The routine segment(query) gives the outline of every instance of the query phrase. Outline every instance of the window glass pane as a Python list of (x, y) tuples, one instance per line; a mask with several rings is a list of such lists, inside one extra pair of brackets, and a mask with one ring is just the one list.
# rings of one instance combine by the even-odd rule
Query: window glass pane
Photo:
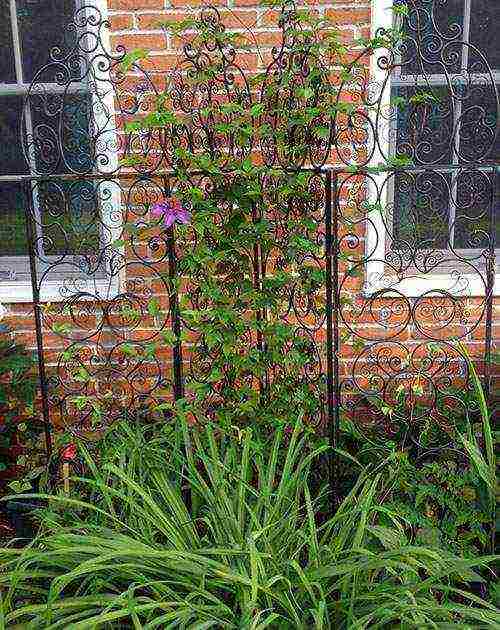
[(91, 96), (87, 93), (81, 93), (72, 95), (51, 93), (45, 91), (39, 94), (34, 93), (30, 98), (31, 111), (33, 128), (33, 143), (37, 172), (45, 174), (70, 173), (84, 174), (92, 171), (93, 164), (91, 139), (89, 130), (92, 112), (92, 103)]
[(392, 248), (398, 250), (429, 250), (446, 248), (449, 237), (449, 213), (451, 182), (451, 174), (428, 171), (426, 172), (401, 172), (395, 175), (395, 182), (393, 228), (393, 239)]
[[(83, 176), (93, 171), (92, 144), (90, 130), (92, 107), (92, 97), (86, 92), (72, 93), (52, 93), (48, 90), (30, 95), (30, 105), (33, 133), (32, 145), (38, 174), (74, 174)], [(97, 255), (99, 248), (99, 196), (92, 183), (84, 179), (76, 181), (58, 180), (40, 183), (36, 188), (35, 205), (40, 209), (44, 256), (61, 256), (84, 257), (81, 270), (88, 273), (89, 265), (86, 261), (90, 253)]]
[(0, 175), (19, 174), (27, 174), (27, 164), (23, 155), (21, 143), (20, 126), (23, 104), (23, 98), (18, 96), (0, 96)]
[(0, 6), (0, 83), (12, 83), (16, 82), (15, 67), (13, 49), (13, 45), (11, 23), (9, 3), (4, 1)]
[(494, 187), (495, 193), (494, 204), (492, 216), (493, 224), (493, 231), (495, 240), (494, 244), (497, 252), (497, 262), (498, 260), (498, 255), (500, 252), (500, 170), (497, 169), (496, 175), (495, 188)]
[[(23, 255), (27, 253), (25, 225), (25, 200), (22, 185), (14, 182), (0, 183), (0, 255), (5, 256)], [(20, 138), (20, 122), (23, 103), (22, 97), (12, 96), (1, 96), (0, 101), (0, 175), (27, 174), (28, 170), (22, 152)], [(1, 268), (0, 281), (5, 275), (8, 270)]]
[(421, 88), (404, 86), (392, 88), (392, 102), (397, 109), (396, 123), (397, 127), (396, 136), (396, 155), (407, 157), (414, 165), (450, 164), (452, 160), (454, 127), (454, 103), (447, 88), (439, 86), (431, 87), (427, 86)]
[[(88, 93), (40, 95), (39, 100), (32, 99), (31, 104), (37, 172), (54, 174), (69, 173), (81, 175), (91, 172), (93, 164), (89, 129), (92, 103), (91, 97)], [(37, 194), (44, 235), (44, 250), (46, 255), (69, 255), (76, 256), (99, 252), (98, 228), (99, 222), (99, 196), (92, 182), (83, 180), (73, 181), (57, 180), (51, 183), (43, 183), (38, 186)]]
[(408, 17), (404, 18), (402, 27), (406, 37), (402, 47), (402, 75), (415, 74), (442, 74), (446, 71), (450, 73), (455, 73), (460, 71), (462, 60), (463, 40), (464, 0), (419, 0), (407, 4), (409, 11)]
[[(500, 70), (500, 44), (498, 34), (498, 29), (500, 25), (500, 2), (497, 0), (473, 0), (472, 5), (469, 40), (471, 44), (478, 48), (487, 59), (489, 66), (493, 69)], [(469, 58), (469, 69), (474, 72), (484, 72), (484, 62), (480, 61), (479, 57), (471, 51)]]
[(46, 255), (58, 255), (87, 256), (92, 253), (97, 256), (100, 248), (99, 237), (99, 195), (93, 182), (82, 180), (72, 182), (64, 181), (55, 181), (48, 183), (41, 183), (38, 187), (38, 202), (41, 214), (44, 237), (44, 250)]
[[(62, 49), (63, 56), (67, 55), (75, 44), (75, 30), (66, 28), (75, 11), (75, 0), (17, 0), (17, 9), (22, 51), (24, 81), (28, 82), (32, 80), (37, 72), (50, 62), (52, 49), (57, 47)], [(42, 76), (39, 80), (47, 80)]]
[(93, 166), (91, 132), (92, 108), (92, 101), (91, 96), (87, 93), (82, 93), (72, 97), (66, 97), (63, 109), (61, 121), (62, 131), (64, 140), (62, 149), (64, 158), (65, 170), (83, 174), (92, 171)]
[[(12, 256), (27, 255), (25, 216), (25, 200), (22, 185), (17, 183), (0, 183), (0, 256)], [(5, 270), (2, 266), (0, 276), (0, 280), (4, 279)]]
[(498, 123), (500, 114), (498, 110), (497, 93), (500, 89), (500, 83), (496, 88), (486, 81), (482, 83), (478, 81), (476, 85), (473, 80), (464, 91), (465, 98), (463, 100), (460, 121), (460, 160), (471, 162), (500, 163), (500, 134), (497, 134)]
[[(500, 227), (497, 214), (500, 210), (496, 205), (493, 209), (493, 217), (494, 225), (491, 225), (491, 207), (494, 202), (494, 184), (495, 176), (491, 172), (474, 170), (460, 171), (456, 177), (456, 201), (454, 235), (455, 248), (459, 248), (483, 250), (488, 248), (490, 244), (489, 235), (496, 229), (496, 248), (500, 247), (498, 239)], [(496, 174), (497, 184), (500, 184), (500, 176)]]

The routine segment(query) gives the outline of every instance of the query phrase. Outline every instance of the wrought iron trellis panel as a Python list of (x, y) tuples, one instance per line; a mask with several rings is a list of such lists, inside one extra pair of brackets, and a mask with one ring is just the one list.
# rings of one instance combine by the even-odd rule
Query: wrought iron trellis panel
[[(469, 312), (465, 298), (441, 291), (424, 291), (420, 297), (406, 297), (394, 284), (370, 293), (358, 282), (353, 303), (343, 299), (354, 292), (345, 287), (356, 278), (355, 269), (368, 263), (359, 249), (358, 234), (349, 220), (342, 216), (342, 187), (353, 175), (333, 168), (315, 173), (318, 237), (324, 248), (322, 256), (314, 262), (324, 271), (324, 286), (315, 290), (324, 293), (325, 312), (312, 308), (312, 294), (300, 296), (292, 291), (285, 301), (288, 305), (282, 316), (296, 322), (298, 334), (307, 335), (311, 342), (311, 366), (307, 378), (316, 389), (323, 410), (316, 422), (329, 431), (332, 442), (337, 444), (340, 416), (342, 412), (382, 429), (389, 435), (407, 420), (403, 415), (384, 414), (382, 406), (397, 408), (397, 387), (420, 378), (427, 382), (430, 390), (417, 393), (421, 406), (411, 438), (418, 438), (418, 430), (430, 412), (436, 420), (443, 419), (444, 406), (457, 404), (458, 398), (446, 392), (452, 383), (463, 390), (471, 385), (463, 354), (453, 343), (484, 328), (484, 382), (488, 390), (492, 343), (493, 265), (487, 266), (483, 277), (486, 293)], [(69, 274), (65, 260), (65, 278), (51, 276), (53, 269), (62, 266), (66, 254), (40, 272), (34, 213), (29, 214), (31, 276), (43, 398), (43, 411), (48, 424), (53, 413), (70, 418), (74, 430), (83, 429), (93, 409), (71, 411), (67, 405), (89, 390), (78, 373), (83, 369), (91, 373), (92, 381), (101, 384), (96, 394), (101, 403), (109, 398), (109, 405), (104, 405), (107, 423), (157, 396), (156, 403), (170, 390), (176, 398), (183, 398), (185, 378), (203, 381), (210, 368), (203, 342), (190, 340), (191, 359), (183, 362), (182, 330), (188, 329), (179, 312), (178, 294), (165, 279), (165, 270), (170, 280), (182, 277), (182, 242), (175, 242), (173, 229), (149, 242), (155, 258), (139, 257), (143, 243), (130, 243), (128, 256), (110, 247), (109, 275), (104, 277), (93, 270), (100, 268), (94, 252), (85, 254), (86, 265), (93, 261), (91, 277), (82, 276), (81, 263), (74, 263), (74, 250), (69, 254), (77, 271)], [(140, 221), (130, 198), (138, 193), (144, 213), (155, 200), (162, 199), (172, 189), (172, 175), (125, 179), (128, 203), (134, 208), (127, 216)], [(172, 364), (156, 361), (152, 386), (150, 358), (137, 351), (120, 357), (120, 349), (132, 342), (143, 351), (167, 329), (179, 340), (172, 349)], [(45, 361), (44, 336), (50, 330), (57, 330), (63, 345), (55, 372), (48, 369)], [(266, 256), (257, 250), (250, 257), (255, 281), (269, 273)], [(62, 300), (47, 304), (42, 298), (45, 283), (59, 282)], [(155, 314), (155, 323), (145, 331), (151, 297), (160, 300), (163, 315)], [(196, 281), (192, 280), (184, 287), (194, 308), (198, 306)], [(117, 185), (121, 180), (99, 179), (99, 203), (105, 185)], [(51, 180), (42, 179), (33, 184), (26, 180), (27, 198), (32, 199), (32, 187)], [(398, 340), (411, 327), (420, 334), (413, 339)], [(277, 250), (284, 237), (277, 224)], [(363, 348), (356, 347), (356, 338), (366, 342)], [(72, 323), (71, 330), (64, 328), (69, 319)], [(72, 348), (78, 346), (79, 352), (73, 355)], [(148, 276), (152, 279), (150, 285), (143, 279)], [(133, 389), (124, 397), (129, 384)], [(411, 386), (404, 389), (411, 396)], [(350, 271), (341, 268), (350, 264)], [(259, 348), (263, 339), (256, 339)]]
[[(182, 248), (194, 234), (179, 243), (172, 228), (143, 241), (139, 233), (152, 205), (183, 184), (175, 179), (178, 148), (227, 159), (227, 182), (231, 179), (230, 157), (240, 160), (259, 150), (265, 164), (282, 172), (311, 173), (310, 201), (285, 204), (273, 195), (273, 181), (264, 181), (264, 214), (275, 232), (275, 246), (265, 251), (258, 242), (248, 256), (250, 278), (258, 286), (282, 263), (295, 213), (310, 213), (319, 253), (305, 262), (324, 272), (324, 282), (320, 287), (297, 284), (287, 290), (283, 313), (310, 347), (310, 361), (300, 378), (316, 392), (319, 411), (315, 419), (337, 444), (341, 413), (350, 416), (365, 430), (379, 429), (417, 444), (429, 414), (446, 427), (446, 409), (459, 403), (448, 387), (469, 385), (466, 363), (455, 342), (476, 335), (483, 341), (484, 377), (488, 387), (491, 358), (493, 293), (495, 277), (495, 216), (498, 206), (498, 178), (491, 157), (498, 133), (498, 97), (494, 77), (485, 57), (474, 47), (473, 64), (456, 79), (456, 49), (466, 47), (454, 28), (439, 52), (426, 37), (426, 29), (446, 3), (410, 4), (405, 44), (377, 56), (377, 67), (385, 79), (375, 81), (366, 66), (373, 56), (371, 49), (359, 53), (355, 81), (328, 77), (334, 84), (330, 93), (320, 84), (311, 96), (295, 97), (295, 89), (302, 86), (313, 62), (300, 37), (300, 22), (291, 1), (281, 14), (282, 45), (273, 49), (262, 92), (252, 91), (234, 46), (220, 43), (224, 27), (216, 8), (203, 9), (199, 18), (212, 38), (186, 43), (177, 70), (167, 76), (137, 59), (124, 71), (125, 49), (109, 52), (105, 33), (109, 26), (101, 10), (89, 5), (77, 10), (66, 30), (70, 34), (35, 76), (25, 100), (21, 142), (32, 173), (15, 178), (25, 184), (30, 269), (48, 453), (51, 428), (63, 416), (75, 430), (100, 428), (87, 395), (93, 393), (103, 406), (106, 422), (171, 394), (181, 399), (186, 378), (204, 381), (211, 359), (203, 338), (183, 340), (181, 332), (190, 333), (178, 304), (184, 291), (196, 307), (199, 294), (195, 277), (186, 282)], [(391, 101), (389, 76), (406, 65), (419, 64), (422, 77), (438, 62), (450, 94), (437, 105), (427, 98), (409, 100), (405, 115)], [(273, 131), (264, 138), (249, 137), (245, 145), (238, 144), (231, 132), (214, 131), (216, 122), (232, 120), (223, 105), (229, 101), (247, 112), (255, 102), (263, 105), (262, 121)], [(181, 128), (168, 124), (147, 132), (125, 124), (154, 110), (156, 97), (166, 93), (186, 120)], [(389, 159), (395, 146), (414, 161), (413, 167), (390, 165), (384, 174), (369, 168), (376, 156)], [(151, 343), (169, 331), (176, 340), (172, 351), (159, 359), (148, 352)], [(313, 104), (320, 112), (314, 122), (289, 128), (290, 114)], [(46, 337), (54, 325), (64, 345), (56, 360), (47, 360)], [(352, 107), (325, 115), (332, 94), (338, 99), (349, 87)], [(277, 115), (264, 86), (276, 85), (278, 97), (289, 105), (286, 118)], [(212, 195), (213, 183), (209, 173), (190, 173), (191, 180)], [(208, 63), (218, 72), (193, 85), (192, 78)], [(455, 216), (443, 231), (444, 197)], [(438, 156), (428, 147), (438, 128), (442, 130)], [(280, 138), (290, 132), (293, 151), (284, 151)], [(216, 383), (207, 399), (214, 409), (219, 397)], [(315, 137), (312, 126), (326, 126), (329, 136)], [(260, 350), (266, 342), (258, 335), (247, 340)], [(123, 226), (132, 224), (137, 231), (125, 239)], [(402, 411), (402, 401), (413, 410), (410, 420)], [(267, 375), (254, 385), (265, 393)], [(407, 280), (420, 276), (420, 291)], [(203, 117), (208, 105), (217, 119)], [(446, 275), (447, 286), (431, 286)], [(406, 225), (397, 212), (406, 207)], [(429, 232), (428, 215), (437, 219)], [(254, 317), (266, 318), (264, 307)], [(464, 246), (456, 247), (458, 233)]]

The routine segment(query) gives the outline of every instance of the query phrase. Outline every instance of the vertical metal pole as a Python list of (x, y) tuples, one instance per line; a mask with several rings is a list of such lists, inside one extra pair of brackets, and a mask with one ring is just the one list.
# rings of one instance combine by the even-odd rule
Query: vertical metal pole
[(489, 244), (488, 255), (486, 266), (486, 294), (485, 337), (484, 387), (486, 400), (491, 408), (492, 403), (491, 380), (492, 342), (493, 306), (494, 294), (495, 272), (495, 246), (496, 248), (495, 239), (495, 213), (498, 207), (500, 211), (500, 192), (498, 184), (498, 180), (500, 177), (500, 169), (492, 168), (492, 194), (488, 225)]
[(25, 215), (26, 229), (32, 290), (35, 325), (39, 378), (40, 388), (42, 399), (42, 412), (47, 463), (50, 463), (53, 449), (49, 402), (49, 390), (46, 372), (43, 342), (43, 329), (39, 287), (36, 262), (37, 253), (36, 232), (36, 226), (33, 225), (34, 219), (33, 215), (32, 200), (31, 182), (27, 179), (23, 185), (25, 197)]
[[(493, 395), (491, 389), (492, 338), (493, 308), (496, 260), (495, 245), (496, 236), (495, 213), (500, 207), (500, 188), (498, 184), (500, 177), (500, 169), (492, 168), (492, 193), (491, 204), (489, 214), (489, 247), (486, 274), (487, 274), (486, 305), (485, 337), (484, 378), (484, 389), (487, 406), (489, 410), (493, 410)], [(490, 526), (490, 552), (494, 553), (495, 549), (496, 535), (496, 514), (495, 505), (493, 502), (492, 509), (492, 520)]]
[[(338, 174), (335, 173), (332, 180), (333, 188), (332, 221), (333, 235), (333, 253), (332, 268), (333, 290), (333, 324), (334, 348), (333, 359), (334, 363), (333, 367), (334, 373), (334, 406), (333, 443), (335, 448), (339, 448), (340, 428), (340, 408), (341, 392), (339, 363), (340, 347), (339, 321), (340, 305), (339, 268), (339, 257), (340, 253), (339, 240), (339, 210), (338, 187)], [(336, 453), (333, 461), (335, 480), (335, 489), (334, 496), (336, 508), (340, 502), (339, 491), (338, 453)]]
[[(260, 276), (262, 258), (261, 251), (261, 246), (259, 242), (256, 242), (253, 247), (253, 275), (254, 289), (258, 292), (261, 288), (261, 274)], [(255, 312), (256, 317), (257, 331), (257, 347), (259, 351), (259, 355), (262, 355), (264, 348), (263, 336), (261, 326), (264, 316), (263, 310), (259, 308)], [(252, 205), (252, 220), (255, 225), (260, 219), (259, 213), (255, 203)], [(262, 402), (265, 390), (265, 379), (259, 376), (259, 392)]]
[[(167, 231), (168, 265), (169, 283), (170, 281), (169, 294), (171, 321), (171, 328), (175, 338), (175, 343), (173, 349), (174, 402), (176, 402), (184, 397), (183, 368), (183, 359), (181, 333), (181, 319), (178, 295), (178, 289), (175, 283), (178, 279), (177, 272), (177, 259), (175, 249), (175, 239), (174, 224)], [(189, 512), (192, 510), (192, 497), (190, 487), (185, 487), (182, 491), (185, 504)], [(188, 462), (192, 457), (192, 449), (191, 440), (187, 431), (185, 435), (186, 441), (186, 453), (188, 457)], [(162, 177), (165, 197), (169, 197), (171, 193), (171, 188), (167, 177)]]
[[(181, 335), (181, 322), (178, 292), (175, 283), (177, 279), (177, 260), (175, 250), (175, 242), (174, 225), (167, 229), (168, 266), (168, 270), (170, 285), (169, 297), (171, 317), (172, 319), (171, 328), (175, 338), (175, 343), (173, 347), (173, 366), (174, 388), (174, 400), (176, 401), (184, 397), (183, 372), (183, 359)], [(163, 178), (164, 193), (167, 198), (170, 194), (170, 187), (166, 178)]]
[(338, 455), (335, 449), (338, 447), (339, 437), (339, 399), (339, 364), (338, 360), (339, 346), (338, 315), (338, 238), (337, 175), (328, 170), (326, 174), (325, 225), (325, 249), (326, 267), (325, 272), (327, 340), (327, 411), (328, 433), (330, 446), (329, 469), (329, 486), (332, 498), (331, 503), (331, 511), (334, 512), (338, 504), (339, 498), (338, 475)]
[[(259, 246), (260, 266), (260, 272), (261, 288), (266, 277), (267, 271), (266, 257), (263, 255), (262, 246)], [(270, 386), (270, 375), (267, 369), (264, 378), (264, 388), (266, 393), (269, 392)], [(267, 322), (268, 316), (267, 310), (265, 307), (261, 310), (263, 322)], [(267, 352), (267, 342), (264, 337), (262, 342), (263, 352)]]

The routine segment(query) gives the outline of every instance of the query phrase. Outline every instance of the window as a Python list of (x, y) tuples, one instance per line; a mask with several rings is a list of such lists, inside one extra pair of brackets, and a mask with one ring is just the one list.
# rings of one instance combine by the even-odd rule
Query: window
[[(47, 289), (45, 299), (57, 299), (61, 281), (86, 275), (94, 281), (105, 276), (105, 269), (95, 256), (102, 244), (101, 187), (85, 176), (93, 172), (98, 156), (96, 125), (99, 131), (99, 120), (96, 114), (95, 77), (89, 70), (92, 61), (85, 58), (85, 44), (78, 25), (88, 29), (81, 12), (91, 10), (78, 0), (3, 0), (0, 7), (0, 301), (23, 301), (32, 299), (25, 220), (27, 204), (34, 217), (38, 274), (43, 279), (42, 294)], [(26, 180), (26, 176), (48, 176), (46, 181)], [(109, 115), (105, 118), (109, 128)]]
[[(387, 211), (384, 222), (373, 228), (380, 234), (385, 231), (391, 235), (384, 243), (376, 243), (376, 234), (368, 235), (368, 241), (375, 249), (373, 258), (391, 261), (413, 272), (414, 279), (403, 283), (403, 292), (417, 295), (430, 288), (447, 288), (443, 273), (459, 269), (462, 279), (450, 291), (484, 294), (485, 288), (477, 271), (485, 275), (485, 250), (489, 244), (488, 232), (496, 230), (497, 253), (499, 240), (498, 220), (491, 226), (491, 214), (500, 212), (498, 205), (500, 174), (493, 169), (500, 164), (500, 148), (498, 91), (500, 86), (500, 50), (495, 31), (500, 23), (500, 3), (488, 0), (406, 0), (407, 15), (397, 17), (405, 35), (390, 82), (385, 84), (384, 102), (388, 112), (386, 143), (381, 149), (383, 159), (390, 156), (409, 161), (411, 168), (391, 176), (383, 185)], [(375, 28), (391, 25), (393, 17), (391, 0), (374, 0)], [(391, 284), (390, 275), (380, 264), (371, 266), (367, 283), (368, 292)], [(429, 275), (424, 286), (415, 281), (420, 273)], [(383, 83), (386, 76), (374, 64), (377, 79)]]

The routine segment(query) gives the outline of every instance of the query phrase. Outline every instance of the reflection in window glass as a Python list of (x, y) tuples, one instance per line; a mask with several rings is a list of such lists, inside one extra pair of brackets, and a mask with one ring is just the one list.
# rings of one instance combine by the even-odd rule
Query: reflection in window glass
[(23, 71), (25, 83), (33, 80), (38, 71), (51, 61), (51, 54), (54, 48), (62, 48), (65, 55), (74, 46), (75, 38), (75, 32), (64, 27), (70, 22), (75, 10), (75, 0), (17, 0), (17, 11), (21, 42)]
[(451, 73), (455, 73), (460, 71), (464, 18), (464, 0), (448, 0), (444, 2), (437, 2), (433, 0), (423, 0), (408, 4), (409, 14), (404, 20), (402, 27), (406, 37), (402, 50), (402, 75), (421, 74), (443, 74), (445, 70)]
[(93, 252), (97, 253), (100, 248), (98, 235), (99, 215), (99, 194), (93, 182), (85, 181), (67, 182), (61, 181), (40, 184), (37, 189), (44, 236), (44, 250), (46, 255), (87, 255)]
[(89, 130), (92, 111), (92, 102), (91, 97), (86, 91), (74, 95), (70, 95), (66, 93), (52, 94), (49, 99), (44, 92), (39, 99), (35, 94), (30, 100), (33, 129), (34, 149), (37, 172), (54, 174), (59, 173), (73, 173), (84, 174), (92, 170), (93, 162)]
[(21, 117), (23, 106), (23, 96), (0, 96), (0, 175), (21, 174), (28, 174), (28, 169), (27, 164), (23, 154), (20, 139), (20, 131)]
[(449, 215), (451, 174), (426, 171), (426, 172), (398, 173), (395, 177), (395, 190), (394, 203), (397, 211), (394, 217), (393, 249), (402, 250), (429, 250), (446, 247), (449, 239)]
[(27, 255), (26, 225), (25, 222), (25, 198), (22, 185), (18, 183), (1, 183), (0, 184), (0, 251), (3, 256), (18, 256)]
[(491, 85), (485, 82), (479, 83), (467, 87), (467, 98), (463, 99), (460, 121), (460, 159), (468, 162), (479, 161), (489, 163), (500, 163), (500, 134), (497, 134), (499, 115), (496, 92)]
[[(498, 37), (498, 30), (500, 23), (500, 2), (497, 0), (474, 0), (471, 13), (470, 28), (470, 44), (478, 49), (486, 58), (490, 67), (494, 70), (500, 70), (500, 45)], [(469, 58), (469, 70), (473, 71), (481, 71), (481, 66), (484, 66), (484, 62), (480, 61), (480, 56), (471, 51)]]
[(453, 103), (447, 88), (438, 86), (428, 87), (423, 88), (407, 87), (397, 87), (392, 89), (392, 101), (398, 107), (397, 120), (397, 137), (396, 154), (410, 159), (415, 165), (440, 163), (445, 164), (450, 164), (452, 160), (453, 146)]
[(496, 247), (500, 245), (500, 229), (498, 196), (495, 200), (495, 178), (497, 187), (500, 183), (500, 174), (495, 175), (490, 171), (465, 170), (458, 173), (456, 187), (456, 213), (454, 231), (455, 248), (476, 249), (482, 250), (490, 248), (490, 234), (495, 235)]
[(10, 9), (8, 1), (0, 3), (0, 83), (12, 83), (16, 82), (15, 64), (13, 50), (13, 43), (11, 25)]

